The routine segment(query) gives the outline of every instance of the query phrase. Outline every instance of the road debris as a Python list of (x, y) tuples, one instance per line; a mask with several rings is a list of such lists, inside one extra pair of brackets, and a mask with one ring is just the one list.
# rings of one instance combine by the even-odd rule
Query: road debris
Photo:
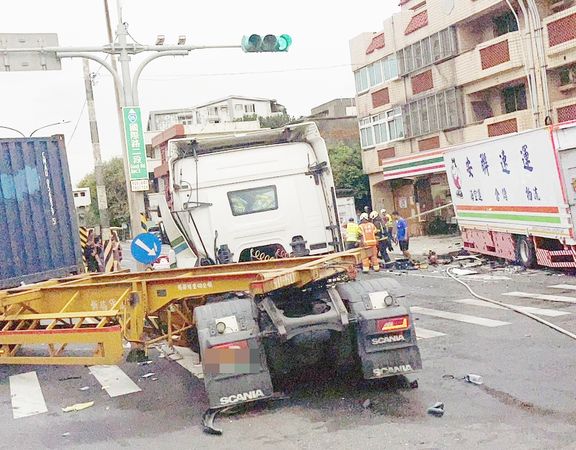
[(440, 402), (436, 402), (435, 404), (427, 409), (427, 413), (434, 416), (438, 417), (442, 417), (444, 414), (444, 403)]
[(464, 276), (478, 274), (479, 272), (475, 270), (468, 269), (464, 269), (454, 268), (453, 270), (452, 268), (452, 273), (459, 276)]
[(78, 389), (81, 391), (87, 391), (91, 388), (89, 386), (85, 386)]
[(365, 409), (369, 408), (372, 404), (371, 400), (370, 399), (366, 399), (362, 404), (363, 408)]
[(83, 403), (79, 403), (72, 405), (68, 407), (62, 408), (62, 411), (66, 413), (69, 412), (80, 411), (91, 407), (94, 405), (94, 401), (90, 401), (90, 402)]
[(71, 433), (69, 432), (64, 432), (66, 433), (62, 433), (62, 437), (69, 437)]
[(146, 379), (154, 376), (155, 375), (157, 374), (153, 372), (149, 372), (145, 374), (140, 377), (141, 378)]
[(59, 377), (58, 381), (63, 381), (74, 380), (81, 379), (81, 376), (68, 376), (70, 377), (60, 378)]
[(140, 362), (137, 364), (141, 366), (145, 365), (149, 365), (153, 363), (152, 359), (147, 361)]
[(483, 380), (482, 376), (473, 374), (467, 374), (464, 378), (464, 380), (470, 383), (478, 385), (482, 385), (483, 384)]
[(417, 389), (419, 387), (418, 380), (414, 380), (410, 382), (409, 385), (411, 389)]

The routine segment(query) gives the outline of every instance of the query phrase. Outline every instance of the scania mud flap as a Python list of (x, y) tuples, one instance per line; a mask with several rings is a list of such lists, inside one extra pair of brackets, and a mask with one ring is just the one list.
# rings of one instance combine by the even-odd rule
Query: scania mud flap
[(422, 363), (417, 343), (413, 319), (408, 307), (399, 305), (400, 288), (396, 280), (382, 279), (347, 283), (337, 285), (337, 289), (342, 299), (347, 301), (356, 326), (355, 330), (358, 353), (364, 378), (373, 379), (411, 373), (422, 369)]
[(203, 367), (205, 387), (207, 391), (210, 408), (221, 408), (272, 397), (273, 389), (264, 351), (259, 335), (259, 327), (255, 319), (257, 312), (253, 301), (249, 299), (236, 299), (205, 305), (195, 308), (194, 317), (197, 328)]

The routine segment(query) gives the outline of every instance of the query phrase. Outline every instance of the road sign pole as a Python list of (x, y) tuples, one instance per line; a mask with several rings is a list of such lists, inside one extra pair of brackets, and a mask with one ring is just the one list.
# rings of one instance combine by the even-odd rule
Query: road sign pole
[[(130, 58), (127, 48), (127, 31), (122, 19), (122, 10), (121, 1), (117, 0), (117, 12), (118, 18), (117, 33), (118, 43), (120, 47), (119, 63), (120, 65), (123, 85), (124, 107), (135, 106), (132, 96), (132, 82), (130, 74)], [(127, 144), (124, 161), (128, 174), (128, 200), (130, 212), (132, 235), (133, 239), (140, 227), (140, 215), (145, 212), (144, 193), (133, 191), (131, 183), (130, 163), (129, 165), (130, 156)], [(145, 265), (138, 263), (137, 270), (141, 271), (145, 269)], [(143, 141), (141, 145), (146, 145)], [(124, 123), (125, 128), (127, 123)]]

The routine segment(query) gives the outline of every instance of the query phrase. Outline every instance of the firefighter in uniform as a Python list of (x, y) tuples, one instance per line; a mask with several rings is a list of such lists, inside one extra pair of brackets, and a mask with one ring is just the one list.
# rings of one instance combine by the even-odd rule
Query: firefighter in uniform
[(363, 273), (368, 273), (371, 265), (375, 272), (379, 272), (380, 268), (379, 264), (377, 242), (376, 234), (377, 230), (373, 223), (369, 222), (369, 217), (367, 213), (362, 213), (360, 217), (360, 227), (362, 235), (362, 245), (365, 247), (369, 247), (370, 256), (362, 261), (362, 267)]
[(388, 254), (389, 241), (388, 232), (385, 225), (379, 215), (377, 211), (372, 211), (369, 216), (376, 229), (377, 246), (380, 254), (380, 257), (384, 262), (385, 267), (389, 267), (388, 266), (391, 260)]

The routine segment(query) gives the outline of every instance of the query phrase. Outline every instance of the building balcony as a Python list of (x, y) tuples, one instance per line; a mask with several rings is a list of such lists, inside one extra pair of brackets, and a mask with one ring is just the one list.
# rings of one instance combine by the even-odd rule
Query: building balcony
[(533, 128), (533, 115), (531, 110), (527, 109), (497, 116), (488, 118), (483, 121), (466, 126), (463, 130), (463, 142), (471, 142), (490, 138), (522, 131)]
[(521, 37), (519, 32), (512, 32), (484, 42), (478, 45), (472, 49), (457, 56), (454, 61), (455, 85), (466, 85), (474, 82), (493, 77), (502, 73), (523, 67), (523, 59), (520, 41)]
[(562, 11), (547, 17), (543, 20), (543, 37), (545, 50), (547, 57), (547, 63), (549, 68), (553, 68), (568, 64), (576, 61), (576, 25), (576, 5)]

